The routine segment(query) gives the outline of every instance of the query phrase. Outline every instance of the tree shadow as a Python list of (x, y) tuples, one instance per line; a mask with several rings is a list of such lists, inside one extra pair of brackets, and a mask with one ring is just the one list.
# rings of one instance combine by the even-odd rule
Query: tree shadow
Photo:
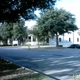
[(70, 80), (74, 77), (73, 76), (75, 73), (80, 74), (80, 54), (79, 56), (80, 50), (78, 49), (58, 49), (54, 50), (50, 50), (52, 51), (48, 50), (18, 50), (18, 54), (17, 51), (13, 51), (13, 53), (11, 53), (6, 57), (5, 58), (9, 60), (9, 61), (14, 63), (20, 66), (22, 66), (26, 68), (28, 68), (41, 73), (50, 77), (56, 80), (60, 80), (58, 79), (65, 80), (70, 79)]

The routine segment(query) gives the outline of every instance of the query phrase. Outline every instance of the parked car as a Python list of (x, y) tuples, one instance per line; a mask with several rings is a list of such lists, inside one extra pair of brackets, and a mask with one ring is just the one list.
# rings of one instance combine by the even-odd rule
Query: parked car
[(69, 48), (80, 48), (80, 44), (73, 44), (68, 47)]

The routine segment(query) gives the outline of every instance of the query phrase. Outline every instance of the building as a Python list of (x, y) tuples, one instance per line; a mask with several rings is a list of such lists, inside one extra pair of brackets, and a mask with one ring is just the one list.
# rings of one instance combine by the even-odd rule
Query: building
[(36, 38), (31, 34), (29, 34), (27, 39), (26, 42), (27, 45), (37, 45), (38, 43), (37, 38)]
[[(80, 44), (80, 30), (78, 30), (70, 33), (66, 33), (63, 35), (59, 35), (58, 39), (59, 43), (59, 45), (64, 45), (62, 46), (66, 47), (72, 44)], [(56, 43), (56, 37), (54, 37), (54, 38), (49, 40), (49, 45), (54, 45), (55, 47)]]

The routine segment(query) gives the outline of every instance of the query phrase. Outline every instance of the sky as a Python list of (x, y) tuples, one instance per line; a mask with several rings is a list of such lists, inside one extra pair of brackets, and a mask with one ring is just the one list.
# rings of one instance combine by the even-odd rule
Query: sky
[[(70, 12), (75, 15), (76, 20), (76, 24), (78, 27), (79, 29), (80, 27), (80, 8), (79, 10), (80, 6), (80, 0), (59, 0), (58, 2), (57, 0), (55, 7), (60, 8), (66, 9), (65, 10)], [(37, 23), (35, 22), (37, 21), (30, 20), (32, 21), (26, 21), (26, 22), (25, 26), (29, 26), (27, 27), (30, 28)], [(38, 15), (39, 17), (39, 12), (41, 11), (36, 11), (36, 13), (35, 11), (36, 15)]]
[(76, 20), (76, 24), (80, 29), (80, 8), (79, 10), (80, 6), (80, 0), (61, 0), (57, 2), (56, 5), (57, 8), (62, 8), (70, 12), (75, 15)]

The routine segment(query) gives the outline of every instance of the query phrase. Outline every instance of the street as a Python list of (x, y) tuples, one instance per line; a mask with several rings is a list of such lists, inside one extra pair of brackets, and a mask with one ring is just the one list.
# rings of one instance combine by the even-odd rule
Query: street
[(53, 49), (37, 50), (30, 50), (15, 48), (9, 48), (4, 47), (0, 48), (0, 57), (4, 59), (14, 63), (22, 67), (28, 68), (32, 70), (36, 71), (40, 73), (48, 76), (54, 79), (55, 80), (74, 80), (74, 76), (72, 75), (76, 74), (80, 74), (80, 49)]

